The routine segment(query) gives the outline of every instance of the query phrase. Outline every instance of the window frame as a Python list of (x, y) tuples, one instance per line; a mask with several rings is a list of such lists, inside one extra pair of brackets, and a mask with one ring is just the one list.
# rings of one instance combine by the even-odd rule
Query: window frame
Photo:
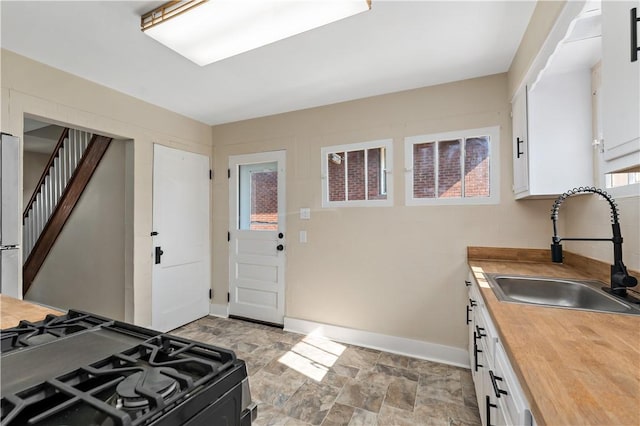
[[(322, 196), (322, 208), (343, 207), (385, 207), (393, 205), (393, 181), (392, 172), (389, 166), (393, 164), (393, 138), (354, 143), (322, 147), (321, 152)], [(348, 152), (365, 150), (380, 148), (384, 149), (384, 161), (381, 162), (381, 167), (386, 178), (386, 183), (384, 186), (386, 199), (329, 201), (329, 182), (327, 158), (330, 153), (345, 152), (345, 158)], [(365, 182), (368, 182), (368, 170), (366, 160), (367, 156), (365, 154)], [(345, 185), (345, 193), (349, 186)], [(368, 197), (368, 192), (366, 189), (365, 193)]]
[[(500, 125), (488, 127), (410, 136), (404, 138), (405, 176), (405, 205), (410, 206), (439, 205), (494, 205), (500, 203), (500, 160), (499, 156), (500, 136)], [(468, 137), (489, 136), (489, 197), (466, 197), (462, 196), (458, 198), (438, 197), (436, 188), (436, 197), (430, 198), (414, 198), (414, 176), (413, 172), (414, 162), (413, 151), (416, 144), (462, 139), (461, 150), (461, 185), (464, 194), (464, 156), (465, 150), (464, 142)], [(436, 165), (436, 176), (438, 171)]]

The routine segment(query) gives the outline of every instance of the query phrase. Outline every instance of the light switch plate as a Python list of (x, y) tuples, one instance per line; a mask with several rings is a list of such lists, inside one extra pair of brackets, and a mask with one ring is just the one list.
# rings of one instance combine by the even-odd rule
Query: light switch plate
[(299, 232), (299, 242), (302, 243), (307, 243), (307, 231), (303, 230), (302, 230), (300, 231)]
[(310, 208), (300, 208), (300, 219), (309, 220), (310, 218)]

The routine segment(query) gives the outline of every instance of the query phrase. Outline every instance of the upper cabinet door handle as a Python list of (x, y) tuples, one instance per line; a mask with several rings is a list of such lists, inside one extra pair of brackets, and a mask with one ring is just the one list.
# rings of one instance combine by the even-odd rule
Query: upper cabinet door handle
[(523, 154), (524, 156), (524, 152), (521, 152), (520, 149), (521, 144), (525, 141), (523, 140), (521, 140), (518, 136), (517, 139), (517, 158), (520, 158)]
[(631, 62), (634, 62), (638, 60), (638, 51), (640, 51), (640, 47), (638, 45), (638, 22), (640, 22), (640, 19), (637, 14), (637, 8), (632, 8), (630, 11), (630, 24), (631, 26), (630, 31), (631, 39), (630, 43), (631, 53)]

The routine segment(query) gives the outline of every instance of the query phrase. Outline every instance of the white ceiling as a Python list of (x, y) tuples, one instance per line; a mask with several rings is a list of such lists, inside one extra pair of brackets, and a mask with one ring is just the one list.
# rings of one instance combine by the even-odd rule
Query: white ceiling
[(1, 44), (4, 48), (151, 103), (211, 125), (268, 115), (507, 71), (535, 6), (535, 1), (415, 1), (373, 0), (370, 11), (201, 68), (140, 32), (140, 15), (163, 3), (150, 1), (2, 1), (1, 5)]

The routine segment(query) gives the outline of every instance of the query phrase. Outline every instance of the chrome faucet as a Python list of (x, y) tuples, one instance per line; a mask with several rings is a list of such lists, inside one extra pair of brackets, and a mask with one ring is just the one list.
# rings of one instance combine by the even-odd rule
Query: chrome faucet
[[(579, 187), (568, 191), (559, 196), (555, 201), (551, 213), (551, 218), (553, 222), (553, 234), (551, 248), (552, 261), (556, 263), (562, 263), (563, 258), (561, 241), (609, 241), (613, 242), (614, 254), (614, 260), (611, 266), (611, 273), (610, 288), (603, 289), (617, 296), (626, 297), (627, 293), (626, 288), (636, 286), (637, 284), (637, 279), (629, 274), (623, 262), (622, 249), (622, 245), (623, 239), (621, 235), (617, 205), (614, 200), (609, 194), (602, 190), (594, 187)], [(578, 193), (594, 193), (599, 195), (606, 199), (610, 206), (613, 237), (609, 239), (605, 238), (562, 238), (558, 237), (557, 228), (558, 212), (561, 205), (567, 198)]]

